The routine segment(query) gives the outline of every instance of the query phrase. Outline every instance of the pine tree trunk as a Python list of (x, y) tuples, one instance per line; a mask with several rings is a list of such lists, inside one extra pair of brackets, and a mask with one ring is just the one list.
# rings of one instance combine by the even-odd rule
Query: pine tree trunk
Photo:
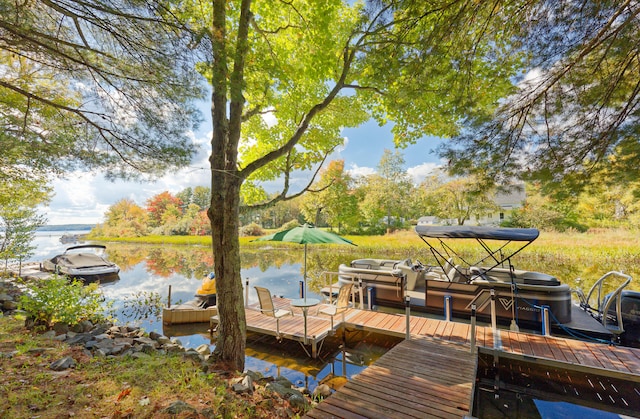
[(217, 332), (218, 336), (214, 355), (217, 359), (236, 371), (244, 371), (246, 336), (246, 322), (241, 274), (239, 239), (239, 182), (233, 180), (229, 181), (230, 176), (214, 175), (212, 179), (212, 199), (210, 208), (208, 212), (212, 227), (212, 245), (214, 260), (214, 268), (216, 275), (217, 303), (219, 322)]

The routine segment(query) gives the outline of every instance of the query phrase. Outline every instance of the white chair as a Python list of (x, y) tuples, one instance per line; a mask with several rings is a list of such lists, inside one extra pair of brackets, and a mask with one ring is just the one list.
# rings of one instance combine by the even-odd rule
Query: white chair
[(276, 333), (278, 337), (280, 337), (279, 328), (279, 322), (280, 318), (290, 315), (293, 316), (293, 313), (291, 311), (283, 309), (277, 309), (274, 305), (272, 297), (270, 291), (266, 288), (255, 286), (256, 291), (258, 296), (260, 307), (260, 311), (264, 314), (268, 316), (276, 318)]
[(351, 295), (353, 284), (346, 284), (341, 287), (339, 291), (338, 296), (334, 304), (327, 304), (323, 306), (318, 309), (318, 313), (328, 315), (331, 317), (331, 328), (333, 331), (334, 325), (334, 316), (338, 314), (342, 314), (342, 322), (346, 321), (345, 320), (344, 315), (349, 306), (349, 300)]

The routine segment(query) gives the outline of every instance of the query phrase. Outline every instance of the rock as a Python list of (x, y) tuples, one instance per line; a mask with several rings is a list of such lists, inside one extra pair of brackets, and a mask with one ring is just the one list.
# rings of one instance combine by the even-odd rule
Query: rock
[(158, 339), (159, 338), (164, 336), (156, 332), (152, 331), (149, 334), (149, 338), (157, 341)]
[(83, 345), (83, 346), (88, 342), (95, 339), (91, 334), (86, 333), (82, 333), (74, 335), (70, 333), (67, 333), (67, 339), (65, 342), (70, 345)]
[(91, 329), (90, 333), (95, 336), (99, 335), (106, 334), (109, 329), (109, 326), (105, 324), (99, 324), (95, 326)]
[(164, 413), (169, 413), (167, 414), (177, 415), (182, 413), (186, 411), (186, 412), (197, 413), (197, 409), (182, 401), (178, 400), (166, 408), (161, 411)]
[(70, 329), (78, 333), (86, 333), (90, 332), (93, 328), (94, 326), (92, 322), (88, 320), (84, 320), (76, 324)]
[(50, 365), (50, 369), (51, 369), (55, 371), (62, 371), (70, 368), (74, 368), (76, 364), (75, 360), (71, 357), (68, 356), (54, 362)]
[[(261, 372), (257, 371), (247, 370), (246, 375), (250, 376), (254, 382), (259, 382), (264, 380), (265, 378), (263, 374)], [(273, 381), (273, 379), (274, 378), (268, 377), (272, 379), (269, 381)]]
[(2, 309), (5, 311), (10, 311), (18, 309), (18, 303), (14, 301), (10, 301), (8, 300), (2, 302)]
[(197, 352), (201, 355), (208, 355), (211, 353), (210, 346), (207, 344), (201, 344), (196, 348), (196, 352)]
[(275, 382), (287, 388), (291, 388), (293, 386), (292, 382), (285, 377), (283, 376), (279, 376), (275, 378)]
[(313, 397), (316, 398), (323, 398), (323, 399), (330, 396), (331, 394), (331, 389), (328, 385), (324, 384), (320, 384), (314, 389), (313, 393)]
[(171, 343), (163, 345), (163, 349), (168, 353), (177, 353), (182, 352), (183, 349), (181, 345)]
[(53, 330), (55, 331), (56, 335), (66, 334), (70, 329), (69, 325), (66, 323), (55, 323), (53, 326)]
[(246, 375), (240, 378), (239, 381), (232, 385), (232, 389), (237, 393), (253, 393), (254, 389), (255, 389), (254, 385), (253, 380), (250, 375)]
[(288, 400), (292, 407), (300, 409), (304, 407), (307, 403), (305, 398), (304, 398), (303, 394), (299, 393), (293, 393), (288, 399)]
[(157, 341), (147, 337), (138, 337), (133, 340), (133, 344), (135, 345), (146, 346), (150, 346), (155, 349), (159, 347), (160, 345)]
[(198, 362), (202, 361), (201, 355), (199, 353), (192, 349), (188, 349), (190, 350), (185, 351), (184, 356), (186, 359), (190, 359), (194, 361)]

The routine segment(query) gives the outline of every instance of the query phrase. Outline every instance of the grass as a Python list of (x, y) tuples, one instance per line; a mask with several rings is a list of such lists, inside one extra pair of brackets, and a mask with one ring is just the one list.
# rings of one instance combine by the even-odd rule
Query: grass
[[(579, 283), (585, 291), (603, 274), (610, 271), (620, 271), (635, 277), (628, 289), (640, 290), (640, 232), (620, 229), (593, 229), (586, 233), (572, 231), (563, 233), (553, 232), (541, 232), (539, 238), (515, 258), (514, 262), (518, 268), (550, 273), (567, 283), (572, 287)], [(373, 257), (378, 258), (426, 258), (422, 262), (431, 263), (426, 245), (413, 230), (409, 229), (378, 236), (366, 236), (344, 235), (359, 247), (353, 249), (339, 245), (331, 245), (354, 254), (359, 258)], [(97, 240), (137, 243), (211, 246), (211, 238), (207, 236), (147, 236), (134, 238), (91, 238)], [(481, 258), (478, 244), (473, 240), (457, 240), (455, 249), (474, 261)], [(275, 246), (274, 242), (255, 242), (255, 237), (240, 237), (240, 247), (247, 250)], [(277, 248), (299, 250), (299, 244), (279, 242)], [(265, 231), (265, 235), (274, 231)]]
[[(180, 399), (199, 410), (210, 409), (211, 417), (222, 418), (280, 418), (297, 416), (287, 402), (260, 389), (252, 395), (237, 395), (229, 389), (229, 380), (214, 373), (203, 373), (200, 365), (179, 355), (153, 355), (137, 359), (132, 357), (94, 358), (87, 356), (81, 347), (70, 347), (63, 343), (32, 334), (23, 327), (24, 319), (11, 316), (0, 317), (0, 398), (3, 402), (0, 406), (0, 418), (60, 418), (64, 417), (87, 418), (158, 418), (197, 417), (164, 413), (163, 409)], [(59, 372), (48, 369), (51, 363), (66, 356), (71, 356), (78, 362), (75, 368)]]

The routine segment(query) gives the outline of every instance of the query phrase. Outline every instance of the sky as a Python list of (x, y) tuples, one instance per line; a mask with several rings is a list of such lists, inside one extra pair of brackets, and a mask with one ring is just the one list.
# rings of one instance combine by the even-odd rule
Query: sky
[[(49, 205), (41, 209), (49, 225), (78, 224), (93, 224), (103, 222), (104, 214), (110, 206), (124, 198), (128, 198), (143, 207), (148, 199), (164, 191), (168, 191), (174, 194), (183, 190), (187, 187), (209, 186), (210, 182), (208, 157), (210, 153), (211, 126), (203, 123), (203, 128), (191, 134), (193, 142), (200, 145), (201, 150), (194, 158), (190, 166), (175, 173), (171, 173), (152, 183), (116, 181), (111, 183), (98, 173), (78, 172), (71, 173), (64, 179), (54, 180), (54, 196)], [(390, 125), (381, 127), (374, 121), (370, 121), (357, 128), (343, 129), (344, 146), (337, 150), (327, 161), (341, 159), (345, 160), (345, 168), (353, 175), (374, 174), (385, 149), (394, 150)], [(400, 150), (405, 160), (405, 168), (416, 184), (421, 182), (431, 171), (442, 163), (432, 151), (438, 144), (438, 139), (424, 138), (416, 144)], [(311, 173), (298, 173), (291, 184), (302, 186), (308, 184)], [(269, 190), (270, 186), (265, 183), (264, 187)], [(278, 185), (272, 185), (274, 190)]]

